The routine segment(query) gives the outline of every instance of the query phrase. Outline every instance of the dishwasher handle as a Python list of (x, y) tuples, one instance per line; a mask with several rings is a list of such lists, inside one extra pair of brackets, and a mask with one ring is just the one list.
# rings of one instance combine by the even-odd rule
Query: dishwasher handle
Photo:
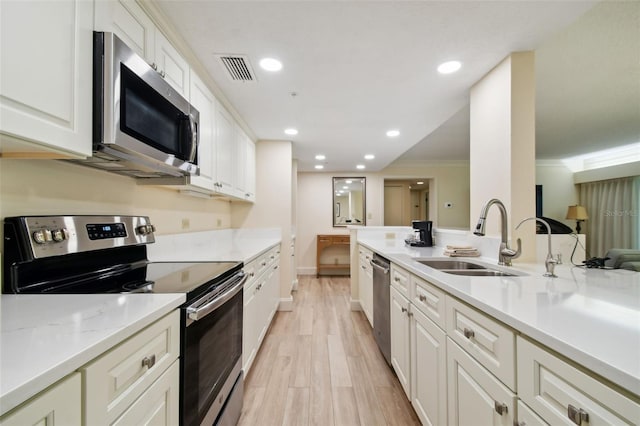
[(385, 274), (389, 273), (389, 271), (390, 269), (388, 265), (382, 264), (374, 258), (370, 260), (370, 264), (374, 267), (380, 270)]

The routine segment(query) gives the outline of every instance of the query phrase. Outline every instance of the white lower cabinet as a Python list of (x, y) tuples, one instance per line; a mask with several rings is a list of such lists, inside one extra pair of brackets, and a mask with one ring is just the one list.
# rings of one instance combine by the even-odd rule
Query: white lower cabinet
[(17, 408), (0, 418), (0, 423), (4, 426), (13, 426), (36, 425), (56, 426), (81, 425), (81, 377), (80, 373), (73, 373)]
[(410, 349), (410, 332), (409, 301), (392, 285), (390, 299), (390, 322), (391, 344), (391, 363), (394, 370), (407, 397), (411, 400)]
[(417, 414), (423, 425), (447, 425), (447, 408), (446, 333), (425, 315), (411, 305), (411, 364), (411, 402)]
[(372, 327), (373, 325), (373, 268), (370, 262), (373, 255), (371, 251), (359, 245), (359, 264), (358, 281), (360, 306)]
[(518, 374), (518, 396), (545, 421), (550, 424), (581, 425), (640, 425), (640, 404), (606, 385), (539, 346), (519, 336), (517, 340)]
[(249, 277), (244, 287), (243, 294), (243, 369), (246, 375), (250, 369), (277, 309), (279, 302), (279, 293), (280, 279), (279, 266), (280, 246), (278, 245), (244, 265), (244, 271)]
[(448, 425), (492, 425), (513, 426), (515, 418), (516, 395), (482, 366), (465, 351), (458, 346), (453, 340), (447, 338), (448, 382)]
[[(117, 421), (128, 410), (136, 407), (129, 416), (142, 419), (146, 416), (152, 416), (152, 411), (162, 408), (165, 412), (156, 415), (166, 415), (170, 425), (177, 421), (178, 389), (168, 389), (166, 385), (158, 385), (163, 389), (152, 391), (153, 384), (172, 366), (179, 356), (180, 344), (180, 319), (178, 309), (128, 339), (80, 369), (85, 387), (83, 394), (83, 408), (84, 425), (110, 425)], [(166, 396), (176, 400), (167, 401)], [(157, 403), (162, 399), (162, 407)], [(163, 396), (159, 396), (159, 392), (163, 392)]]

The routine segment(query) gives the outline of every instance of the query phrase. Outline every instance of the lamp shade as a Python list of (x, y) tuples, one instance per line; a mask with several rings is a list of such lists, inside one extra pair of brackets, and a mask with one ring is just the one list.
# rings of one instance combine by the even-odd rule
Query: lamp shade
[(584, 206), (576, 205), (572, 205), (574, 206), (569, 206), (567, 211), (566, 218), (566, 219), (575, 220), (587, 220), (588, 218), (587, 212), (585, 207)]

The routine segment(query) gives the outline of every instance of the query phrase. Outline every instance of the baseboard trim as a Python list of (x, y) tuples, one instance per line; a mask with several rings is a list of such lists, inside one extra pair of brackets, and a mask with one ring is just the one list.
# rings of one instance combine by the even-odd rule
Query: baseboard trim
[(293, 311), (293, 296), (289, 296), (288, 298), (281, 298), (279, 304), (278, 310), (281, 311)]
[(354, 299), (350, 299), (350, 310), (353, 311), (362, 311), (362, 308), (359, 300)]
[(300, 275), (316, 275), (316, 268), (314, 267), (298, 267), (297, 270), (297, 274)]

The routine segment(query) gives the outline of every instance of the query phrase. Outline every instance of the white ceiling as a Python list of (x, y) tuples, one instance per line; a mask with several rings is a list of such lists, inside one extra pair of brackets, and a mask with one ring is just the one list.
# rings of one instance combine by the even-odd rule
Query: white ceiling
[[(459, 160), (468, 158), (468, 95), (470, 86), (511, 52), (541, 48), (537, 53), (537, 64), (550, 66), (538, 81), (538, 141), (538, 157), (549, 158), (577, 153), (568, 135), (581, 141), (577, 146), (596, 147), (603, 135), (582, 127), (585, 118), (567, 98), (575, 99), (590, 75), (606, 75), (609, 81), (611, 69), (583, 61), (574, 61), (567, 49), (576, 42), (599, 42), (598, 54), (614, 53), (618, 56), (632, 45), (623, 43), (618, 33), (602, 41), (601, 21), (594, 18), (586, 31), (598, 30), (583, 40), (583, 33), (560, 32), (593, 6), (595, 1), (407, 1), (213, 1), (161, 0), (157, 2), (208, 71), (224, 94), (259, 139), (292, 140), (299, 171), (314, 171), (315, 154), (326, 154), (325, 171), (355, 171), (355, 164), (366, 164), (366, 171), (378, 171), (395, 161)], [(256, 83), (232, 82), (215, 54), (242, 54), (248, 57), (257, 77)], [(579, 108), (592, 105), (589, 118), (601, 112), (597, 105), (616, 103), (622, 95), (632, 106), (639, 91), (626, 89), (589, 97), (590, 102), (576, 99)], [(621, 70), (638, 71), (638, 16), (624, 26), (635, 31), (635, 50), (630, 50)], [(269, 73), (257, 67), (259, 59), (268, 56), (280, 59), (285, 67), (278, 73)], [(436, 72), (437, 64), (452, 59), (460, 60), (464, 65), (458, 73), (444, 76)], [(560, 76), (571, 84), (547, 82), (559, 56), (564, 73)], [(636, 111), (627, 105), (606, 112), (605, 116), (621, 113), (627, 123)], [(606, 18), (616, 29), (629, 12)], [(385, 131), (398, 128), (402, 135), (393, 139), (386, 138)], [(287, 127), (299, 128), (298, 136), (286, 136), (282, 131)], [(548, 46), (556, 33), (560, 38), (559, 47)], [(365, 161), (362, 156), (375, 153), (375, 160)], [(584, 46), (586, 56), (593, 56), (590, 46)], [(612, 41), (620, 42), (613, 50), (606, 44)]]

